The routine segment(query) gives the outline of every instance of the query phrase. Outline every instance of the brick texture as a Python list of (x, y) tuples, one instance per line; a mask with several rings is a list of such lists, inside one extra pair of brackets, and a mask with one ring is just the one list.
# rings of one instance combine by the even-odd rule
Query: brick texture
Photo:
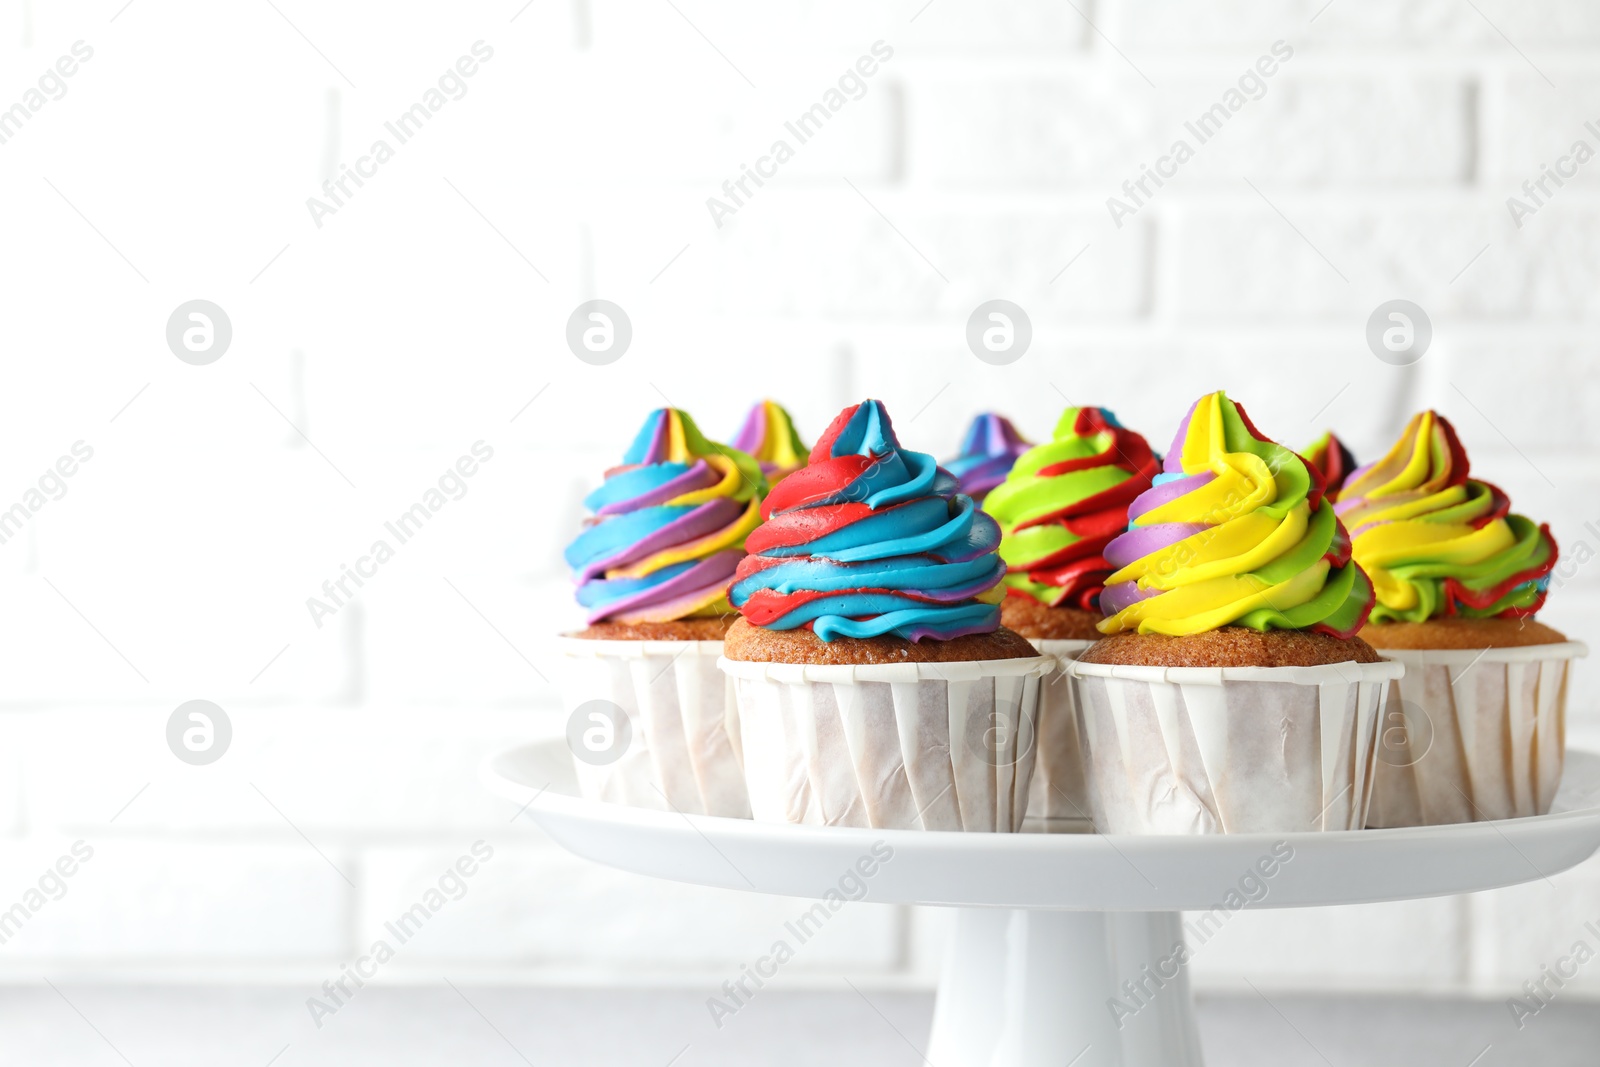
[[(0, 15), (0, 115), (81, 39), (95, 54), (4, 142), (6, 389), (0, 391), (0, 514), (82, 440), (94, 453), (1, 547), (0, 909), (80, 838), (96, 855), (0, 954), (0, 980), (35, 981), (42, 970), (94, 977), (276, 978), (320, 984), (478, 838), (498, 854), (396, 961), (393, 980), (424, 981), (445, 967), (498, 980), (719, 983), (766, 943), (797, 902), (644, 881), (566, 855), (478, 781), (482, 762), (500, 746), (560, 730), (549, 637), (579, 622), (559, 552), (583, 521), (582, 500), (655, 406), (682, 405), (714, 436), (728, 436), (757, 397), (780, 398), (809, 438), (854, 399), (884, 398), (907, 444), (948, 457), (974, 412), (997, 409), (1042, 440), (1068, 403), (1106, 404), (1163, 450), (1193, 397), (1226, 386), (1269, 434), (1301, 447), (1331, 426), (1367, 461), (1424, 405), (1455, 419), (1479, 474), (1552, 530), (1569, 555), (1544, 615), (1576, 639), (1600, 641), (1600, 481), (1594, 295), (1600, 283), (1600, 163), (1590, 162), (1517, 224), (1505, 202), (1600, 122), (1600, 10), (1589, 2), (1161, 0), (740, 4), (733, 0), (403, 5), (388, 19), (316, 5), (245, 9), (190, 3), (93, 10), (33, 3)], [(1477, 898), (1238, 917), (1196, 960), (1199, 985), (1510, 992), (1567, 948), (1595, 895), (1593, 867)], [(796, 963), (793, 981), (932, 984), (950, 923), (945, 912), (864, 906), (845, 911)], [(320, 628), (306, 606), (479, 440), (495, 457)], [(1295, 55), (1119, 227), (1106, 206), (1280, 39)], [(777, 171), (718, 222), (708, 206), (880, 41), (893, 51)], [(634, 325), (630, 351), (608, 367), (572, 359), (563, 336), (575, 306), (597, 296), (621, 304)], [(207, 768), (179, 762), (164, 741), (171, 710), (196, 697), (223, 705), (235, 731), (230, 751)], [(1035, 327), (1030, 351), (1009, 367), (975, 360), (963, 333), (976, 305), (997, 297), (1021, 304)], [(174, 307), (198, 297), (221, 304), (234, 327), (230, 351), (209, 367), (174, 360), (163, 335)], [(1364, 342), (1373, 309), (1402, 296), (1431, 316), (1434, 346), (1413, 368), (1380, 363)], [(1571, 742), (1600, 747), (1600, 674), (1581, 662), (1573, 675)], [(393, 154), (317, 223), (307, 205), (384, 140)], [(433, 90), (440, 105), (404, 143), (386, 126)], [(449, 74), (480, 39), (494, 53), (466, 80)]]

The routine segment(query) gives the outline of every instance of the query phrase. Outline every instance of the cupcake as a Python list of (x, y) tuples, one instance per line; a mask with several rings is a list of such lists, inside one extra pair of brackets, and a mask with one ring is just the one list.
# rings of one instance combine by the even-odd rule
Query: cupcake
[(789, 413), (780, 405), (769, 399), (759, 402), (751, 408), (741, 428), (731, 443), (732, 447), (754, 458), (770, 484), (774, 484), (806, 463), (807, 450), (794, 427)]
[(726, 593), (744, 553), (745, 537), (758, 526), (765, 481), (754, 458), (707, 440), (685, 412), (665, 407), (651, 413), (622, 461), (584, 501), (592, 516), (564, 553), (577, 582), (577, 602), (586, 610), (588, 627), (561, 640), (570, 741), (584, 794), (601, 800), (694, 813), (749, 817), (739, 755), (738, 725), (729, 685), (716, 667), (725, 631), (735, 617)]
[[(1114, 568), (1103, 556), (1107, 544), (1127, 527), (1129, 503), (1150, 486), (1159, 464), (1144, 437), (1126, 429), (1106, 409), (1072, 407), (1063, 412), (1051, 441), (1026, 451), (983, 505), (1004, 531), (999, 552), (1007, 565), (1002, 623), (1032, 641), (1044, 654), (1070, 660), (1099, 637), (1100, 593)], [(1046, 831), (1071, 832), (1091, 829), (1081, 741), (1067, 677), (1059, 673), (1045, 680), (1039, 714), (1038, 751), (1028, 811), (1030, 825)]]
[(1128, 530), (1106, 545), (1104, 556), (1115, 567), (1100, 597), (1103, 637), (1070, 665), (1088, 758), (1096, 822), (1101, 832), (1187, 834), (1361, 829), (1366, 815), (1377, 729), (1391, 680), (1403, 672), (1354, 635), (1367, 620), (1375, 598), (1315, 470), (1294, 452), (1265, 438), (1236, 404), (1219, 391), (1197, 401), (1181, 424), (1160, 475), (1130, 506)]
[(958, 455), (945, 463), (943, 468), (957, 478), (961, 491), (983, 506), (987, 494), (1004, 480), (1016, 461), (1030, 446), (1007, 419), (992, 412), (976, 416), (964, 435)]
[(1338, 496), (1337, 511), (1353, 533), (1355, 559), (1371, 575), (1378, 601), (1361, 636), (1407, 670), (1395, 686), (1382, 738), (1371, 822), (1372, 826), (1427, 825), (1545, 814), (1550, 806), (1562, 772), (1569, 661), (1587, 650), (1532, 618), (1543, 605), (1558, 551), (1547, 527), (1510, 512), (1507, 495), (1491, 484), (1470, 478), (1468, 458), (1449, 420), (1429, 410), (1413, 417), (1395, 445), (1377, 462), (1354, 472)]
[(1348, 448), (1329, 430), (1323, 434), (1304, 454), (1304, 458), (1322, 477), (1326, 494), (1335, 498), (1356, 465), (1355, 458)]
[(728, 630), (723, 668), (735, 682), (747, 783), (755, 819), (764, 821), (887, 828), (1007, 831), (1019, 829), (1025, 808), (1040, 678), (1053, 666), (1024, 639), (1000, 625), (1000, 529), (929, 455), (902, 449), (882, 403), (869, 400), (843, 410), (812, 449), (809, 464), (777, 485), (762, 505), (763, 524), (746, 540), (750, 555), (740, 563), (729, 597), (743, 617)]

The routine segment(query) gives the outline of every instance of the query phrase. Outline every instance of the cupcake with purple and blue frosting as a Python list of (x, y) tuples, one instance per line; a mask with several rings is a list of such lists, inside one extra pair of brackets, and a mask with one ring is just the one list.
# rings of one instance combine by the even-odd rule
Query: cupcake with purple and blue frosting
[(568, 739), (585, 796), (626, 805), (746, 818), (750, 810), (742, 773), (737, 717), (730, 688), (716, 668), (727, 626), (737, 617), (727, 599), (728, 588), (745, 553), (745, 539), (758, 524), (767, 482), (756, 460), (739, 450), (707, 440), (686, 413), (667, 407), (650, 413), (622, 461), (584, 501), (591, 516), (565, 552), (588, 628), (561, 638), (563, 697), (569, 717)]
[(765, 479), (755, 460), (744, 452), (708, 441), (685, 412), (665, 407), (651, 413), (619, 466), (607, 471), (604, 483), (584, 499), (593, 516), (564, 552), (577, 582), (576, 598), (586, 611), (589, 629), (577, 636), (613, 639), (689, 639), (719, 637), (734, 614), (726, 592), (744, 552), (744, 539), (759, 523)]
[(959, 480), (961, 490), (981, 505), (988, 493), (1004, 481), (1020, 456), (1031, 447), (1006, 417), (993, 413), (984, 413), (975, 417), (965, 433), (957, 455), (942, 466)]

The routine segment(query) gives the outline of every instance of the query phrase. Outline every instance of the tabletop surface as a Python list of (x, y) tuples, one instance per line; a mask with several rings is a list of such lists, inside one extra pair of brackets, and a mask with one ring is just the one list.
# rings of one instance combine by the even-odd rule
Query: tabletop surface
[[(715, 1067), (719, 1065), (922, 1067), (933, 998), (928, 992), (885, 992), (866, 984), (826, 991), (766, 990), (718, 1030), (705, 1011), (706, 990), (581, 990), (434, 985), (366, 989), (319, 1030), (308, 1021), (303, 1004), (308, 989), (297, 987), (166, 987), (82, 986), (58, 981), (58, 988), (13, 988), (0, 998), (0, 1030), (5, 1033), (6, 1062), (51, 1067), (128, 1063), (191, 1067), (237, 1064), (307, 1067), (539, 1064), (543, 1067)], [(1561, 1000), (1551, 1005), (1519, 1032), (1501, 1001), (1395, 996), (1296, 995), (1267, 988), (1258, 993), (1199, 997), (1198, 1020), (1211, 1063), (1242, 1067), (1335, 1063), (1342, 1067), (1452, 1067), (1538, 1064), (1542, 1067), (1591, 1067), (1600, 1038), (1600, 1004)]]

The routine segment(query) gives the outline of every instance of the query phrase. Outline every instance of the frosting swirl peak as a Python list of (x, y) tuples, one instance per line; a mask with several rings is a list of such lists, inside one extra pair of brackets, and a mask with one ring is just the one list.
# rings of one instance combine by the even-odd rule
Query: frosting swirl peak
[(1070, 407), (1061, 415), (1052, 441), (1027, 451), (1017, 461), (1005, 483), (988, 495), (984, 508), (1000, 522), (1004, 535), (999, 552), (1009, 567), (1006, 583), (1012, 596), (1028, 596), (1047, 605), (1097, 611), (1104, 583), (1115, 568), (1102, 555), (1109, 542), (1127, 527), (1129, 504), (1150, 485), (1159, 465), (1144, 437), (1122, 427), (1110, 410)]
[(757, 460), (764, 474), (772, 484), (805, 464), (807, 452), (787, 410), (773, 400), (767, 399), (756, 403), (748, 413), (742, 427), (731, 442), (732, 447), (748, 454)]
[(729, 598), (751, 624), (781, 630), (808, 627), (823, 640), (891, 635), (914, 641), (996, 631), (999, 625), (998, 586), (1005, 569), (996, 553), (1001, 533), (993, 519), (979, 511), (951, 474), (939, 468), (931, 455), (902, 449), (883, 404), (872, 399), (846, 408), (830, 425), (811, 452), (809, 465), (785, 478), (762, 503), (764, 522), (746, 541), (750, 555), (739, 564)]
[(725, 592), (744, 551), (745, 538), (760, 522), (759, 502), (766, 485), (754, 458), (705, 439), (688, 414), (670, 407), (651, 412), (620, 466), (607, 471), (604, 483), (583, 501), (593, 516), (563, 554), (578, 583), (577, 601), (588, 610), (588, 622), (658, 622), (731, 613)]
[(1348, 638), (1365, 623), (1373, 602), (1372, 588), (1361, 568), (1352, 561), (1350, 540), (1325, 496), (1319, 474), (1294, 452), (1261, 436), (1241, 409), (1219, 390), (1197, 401), (1180, 426), (1160, 476), (1130, 506), (1128, 531), (1109, 543), (1104, 555), (1118, 570), (1108, 578), (1100, 602), (1108, 617), (1099, 624), (1101, 631), (1189, 635), (1232, 625), (1257, 629), (1310, 629)]
[(961, 489), (981, 505), (989, 492), (1002, 483), (1016, 461), (1031, 446), (1021, 436), (1009, 420), (997, 414), (985, 413), (975, 417), (965, 434), (957, 456), (944, 464), (945, 468), (959, 480)]
[(1433, 410), (1414, 415), (1396, 444), (1381, 459), (1353, 473), (1338, 496), (1337, 511), (1353, 530), (1355, 559), (1371, 574), (1378, 601), (1372, 620), (1418, 622), (1442, 615), (1472, 618), (1532, 616), (1543, 604), (1559, 551), (1547, 528), (1511, 511), (1507, 495), (1491, 484), (1470, 478), (1468, 458), (1450, 422)]
[(1308, 464), (1317, 470), (1324, 483), (1326, 493), (1331, 497), (1336, 497), (1345, 482), (1357, 467), (1354, 455), (1335, 434), (1328, 430), (1302, 455)]

